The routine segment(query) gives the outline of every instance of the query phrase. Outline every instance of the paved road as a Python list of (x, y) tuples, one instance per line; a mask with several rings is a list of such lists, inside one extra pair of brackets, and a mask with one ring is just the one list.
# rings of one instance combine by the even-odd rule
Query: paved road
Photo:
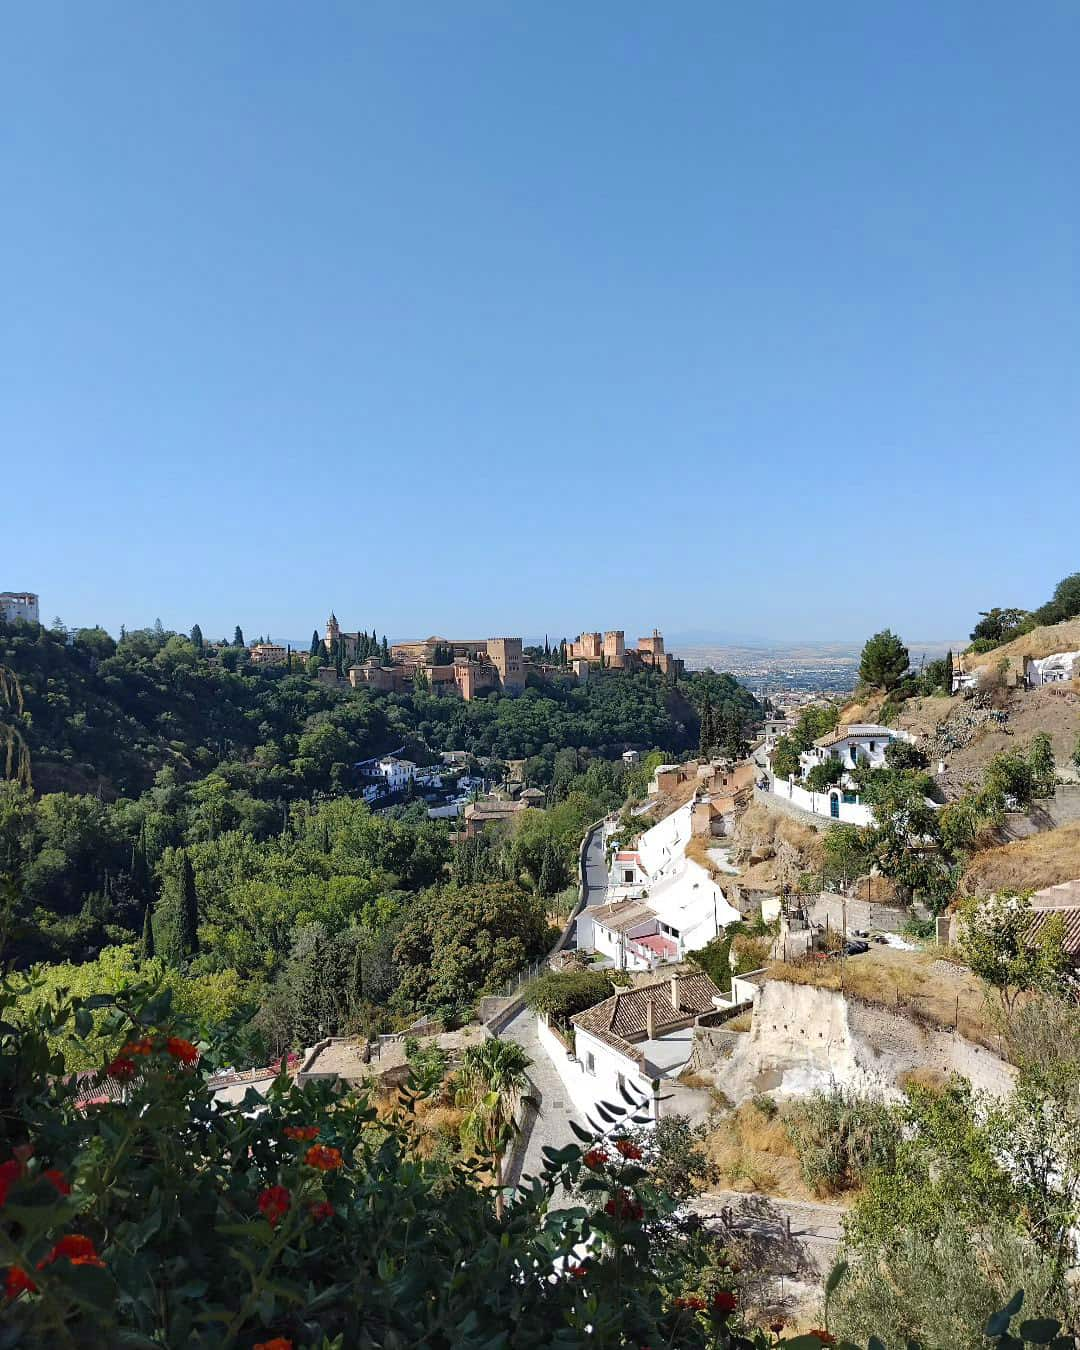
[(563, 1082), (539, 1040), (536, 1028), (537, 1014), (526, 1006), (510, 1020), (500, 1033), (500, 1038), (512, 1040), (522, 1046), (533, 1062), (528, 1072), (534, 1086), (534, 1095), (539, 1099), (539, 1111), (531, 1114), (524, 1127), (523, 1147), (518, 1146), (506, 1176), (507, 1184), (517, 1185), (523, 1176), (538, 1175), (544, 1165), (542, 1150), (544, 1146), (559, 1148), (576, 1140), (567, 1122), (572, 1113), (570, 1101)]
[(604, 904), (605, 900), (608, 877), (605, 861), (605, 853), (602, 828), (596, 830), (592, 837), (585, 856), (585, 879), (587, 890), (587, 906), (593, 906)]

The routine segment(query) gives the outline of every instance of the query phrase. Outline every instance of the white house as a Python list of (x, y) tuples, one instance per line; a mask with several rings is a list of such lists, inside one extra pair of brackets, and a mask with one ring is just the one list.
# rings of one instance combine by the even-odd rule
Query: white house
[(572, 1046), (541, 1018), (538, 1027), (540, 1039), (564, 1083), (575, 1108), (592, 1113), (602, 1101), (625, 1107), (624, 1090), (641, 1103), (653, 1122), (660, 1117), (662, 1099), (671, 1098), (670, 1110), (681, 1110), (673, 1080), (688, 1062), (692, 1049), (694, 1028), (699, 1018), (729, 1004), (707, 974), (697, 973), (685, 976), (676, 976), (640, 988), (623, 990), (571, 1019), (574, 1030)]
[(1024, 672), (1027, 685), (1033, 688), (1048, 684), (1065, 683), (1080, 676), (1080, 651), (1058, 653), (1039, 659), (1026, 658)]
[(901, 740), (914, 744), (914, 737), (909, 733), (878, 724), (853, 724), (841, 727), (817, 739), (811, 749), (799, 755), (804, 774), (815, 765), (838, 760), (846, 772), (861, 764), (877, 769), (886, 763), (885, 753), (887, 746), (894, 741)]
[(640, 761), (640, 752), (634, 749), (629, 749), (623, 752), (622, 757), (623, 763), (629, 767), (635, 767)]
[(417, 767), (414, 762), (395, 756), (387, 756), (377, 761), (377, 772), (384, 780), (390, 793), (401, 791), (416, 777)]
[(793, 730), (794, 724), (784, 717), (773, 717), (766, 718), (763, 730), (764, 750), (768, 752), (775, 748), (776, 744), (780, 738), (787, 735)]

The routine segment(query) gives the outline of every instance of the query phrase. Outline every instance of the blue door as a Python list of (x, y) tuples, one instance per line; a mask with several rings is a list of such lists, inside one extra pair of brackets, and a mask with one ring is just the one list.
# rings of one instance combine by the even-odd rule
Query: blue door
[(834, 793), (830, 795), (830, 813), (832, 818), (839, 818), (840, 814), (840, 800), (838, 794)]

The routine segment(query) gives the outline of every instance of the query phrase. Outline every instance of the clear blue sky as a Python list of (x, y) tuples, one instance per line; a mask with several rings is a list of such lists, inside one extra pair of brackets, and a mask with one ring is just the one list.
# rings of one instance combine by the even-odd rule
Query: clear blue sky
[(1076, 527), (1080, 477), (1080, 8), (1074, 0), (925, 0), (655, 4), (634, 0), (344, 0), (340, 3), (34, 3), (9, 7), (2, 41), (0, 415), (4, 492), (0, 588), (29, 587), (69, 623), (146, 624), (304, 636), (327, 615), (397, 635), (574, 632), (585, 626), (848, 639), (888, 623), (913, 639), (960, 636), (988, 603), (1038, 604), (1080, 561)]

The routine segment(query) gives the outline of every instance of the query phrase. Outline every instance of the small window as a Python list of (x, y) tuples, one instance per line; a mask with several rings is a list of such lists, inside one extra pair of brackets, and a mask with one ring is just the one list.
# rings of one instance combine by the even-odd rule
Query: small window
[(595, 1060), (592, 1052), (586, 1052), (586, 1071), (591, 1075), (595, 1075)]
[(872, 739), (869, 743), (868, 748), (870, 753), (874, 753), (875, 749), (875, 743)]

